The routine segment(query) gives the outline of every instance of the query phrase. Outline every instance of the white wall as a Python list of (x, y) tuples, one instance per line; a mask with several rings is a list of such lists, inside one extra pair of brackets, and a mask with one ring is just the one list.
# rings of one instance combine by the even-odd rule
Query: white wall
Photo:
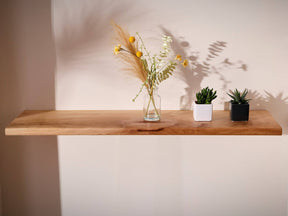
[[(141, 97), (137, 103), (130, 102), (141, 84), (137, 81), (124, 75), (113, 55), (112, 30), (109, 24), (111, 19), (124, 26), (133, 34), (137, 31), (141, 33), (148, 47), (157, 46), (163, 33), (173, 35), (173, 49), (187, 58), (196, 52), (200, 52), (200, 61), (206, 58), (208, 45), (217, 40), (226, 41), (228, 45), (224, 52), (212, 64), (219, 71), (208, 76), (201, 70), (196, 74), (189, 66), (186, 70), (178, 69), (178, 75), (164, 83), (160, 88), (163, 109), (181, 109), (190, 107), (192, 94), (201, 87), (210, 86), (218, 89), (219, 96), (215, 103), (216, 109), (224, 109), (223, 103), (228, 100), (224, 93), (229, 89), (249, 87), (253, 99), (252, 109), (268, 109), (281, 124), (286, 134), (288, 127), (287, 54), (288, 42), (287, 15), (288, 1), (243, 0), (165, 1), (123, 0), (125, 1), (54, 0), (54, 27), (57, 53), (56, 92), (56, 109), (141, 109), (142, 105)], [(285, 216), (287, 212), (287, 171), (288, 141), (287, 137), (237, 136), (113, 136), (106, 137), (84, 136), (58, 137), (61, 184), (62, 215), (66, 216), (79, 215), (140, 215), (169, 216), (182, 215), (209, 216), (213, 215), (254, 216)], [(221, 62), (226, 58), (233, 64), (229, 67)], [(189, 103), (183, 104), (179, 103), (182, 96)]]

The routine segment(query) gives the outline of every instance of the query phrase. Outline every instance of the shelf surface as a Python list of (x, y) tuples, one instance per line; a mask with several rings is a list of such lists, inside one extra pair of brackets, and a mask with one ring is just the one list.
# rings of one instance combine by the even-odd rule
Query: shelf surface
[(142, 119), (142, 111), (130, 110), (96, 110), (92, 111), (25, 111), (11, 122), (5, 129), (6, 135), (282, 135), (282, 127), (276, 122), (268, 111), (250, 111), (250, 117), (248, 122), (234, 122), (230, 121), (229, 111), (213, 111), (213, 121), (209, 122), (194, 122), (192, 111), (167, 110), (161, 112), (161, 122), (144, 122)]

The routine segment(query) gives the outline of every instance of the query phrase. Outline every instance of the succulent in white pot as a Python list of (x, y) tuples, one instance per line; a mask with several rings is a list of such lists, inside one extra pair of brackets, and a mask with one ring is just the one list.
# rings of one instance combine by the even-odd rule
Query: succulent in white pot
[(211, 89), (208, 87), (201, 89), (201, 91), (197, 93), (196, 94), (196, 100), (193, 105), (193, 116), (195, 121), (212, 121), (213, 109), (212, 101), (217, 97), (217, 91), (213, 91), (213, 88)]

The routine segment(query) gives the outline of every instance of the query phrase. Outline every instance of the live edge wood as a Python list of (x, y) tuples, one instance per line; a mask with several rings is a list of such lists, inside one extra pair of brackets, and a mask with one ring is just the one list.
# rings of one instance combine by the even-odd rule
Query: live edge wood
[(96, 110), (94, 111), (25, 111), (8, 125), (5, 130), (6, 135), (282, 135), (282, 128), (273, 118), (269, 112), (265, 111), (250, 111), (250, 118), (248, 122), (231, 122), (229, 116), (229, 111), (213, 111), (213, 121), (209, 122), (194, 122), (192, 111), (177, 111), (173, 110), (162, 111), (161, 122), (144, 122), (142, 119), (142, 111), (128, 110), (106, 111)]

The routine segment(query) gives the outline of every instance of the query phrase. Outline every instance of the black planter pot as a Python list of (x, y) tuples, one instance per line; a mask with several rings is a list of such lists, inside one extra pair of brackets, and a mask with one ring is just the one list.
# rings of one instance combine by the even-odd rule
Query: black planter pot
[(232, 121), (248, 121), (249, 119), (249, 104), (231, 104), (231, 108), (230, 115)]

